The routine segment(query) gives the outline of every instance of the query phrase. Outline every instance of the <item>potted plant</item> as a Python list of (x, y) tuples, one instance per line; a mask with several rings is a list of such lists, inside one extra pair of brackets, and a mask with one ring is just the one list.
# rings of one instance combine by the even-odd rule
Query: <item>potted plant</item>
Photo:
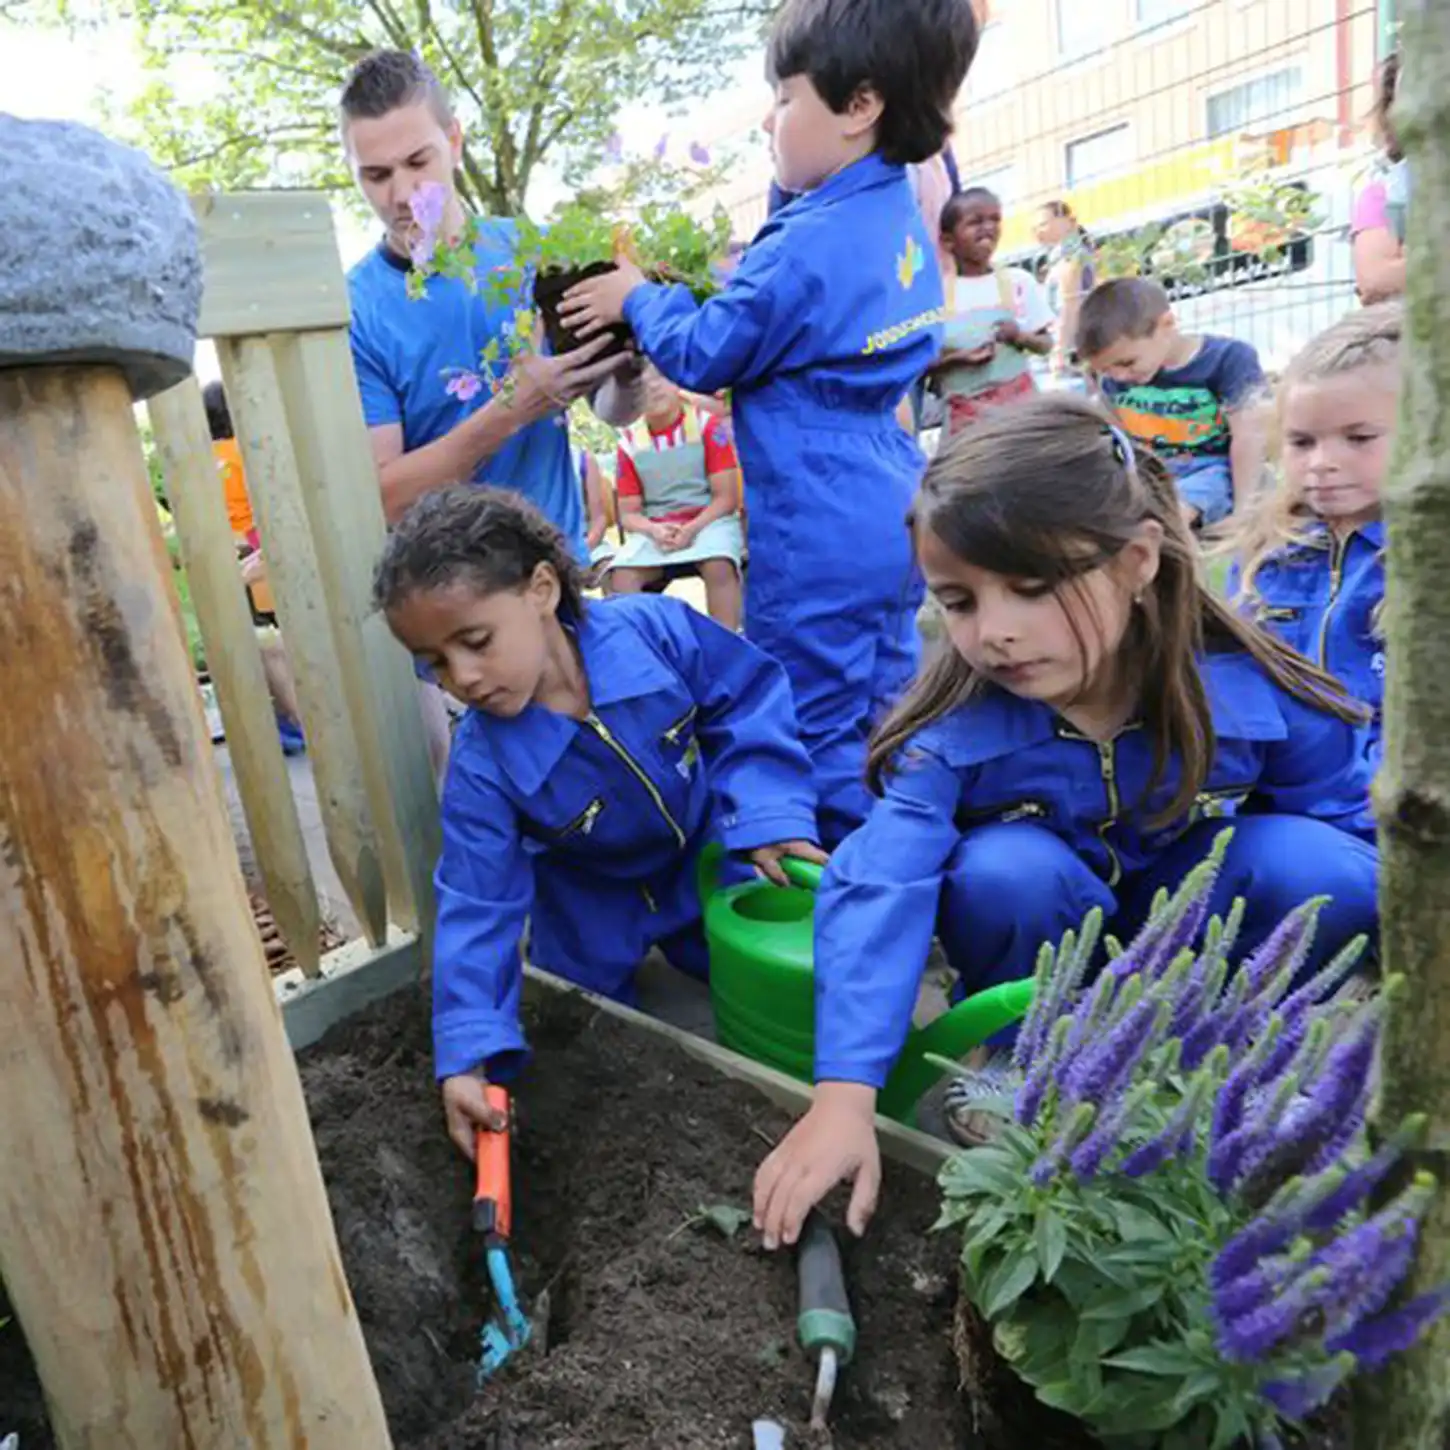
[(1426, 1124), (1414, 1119), (1375, 1145), (1365, 1129), (1384, 1007), (1394, 981), (1373, 1001), (1336, 989), (1364, 945), (1357, 941), (1310, 984), (1295, 989), (1321, 902), (1298, 909), (1243, 964), (1230, 967), (1242, 906), (1201, 934), (1228, 832), (1211, 857), (1085, 991), (1080, 985), (1097, 946), (1101, 914), (1040, 959), (1035, 1003), (1018, 1040), (1016, 1087), (996, 1141), (951, 1159), (940, 1175), (946, 1202), (939, 1225), (961, 1231), (963, 1297), (957, 1342), (969, 1393), (1006, 1373), (1032, 1391), (1021, 1424), (996, 1424), (988, 1443), (1098, 1443), (1127, 1450), (1221, 1450), (1280, 1445), (1294, 1437), (1356, 1371), (1371, 1371), (1405, 1348), (1450, 1304), (1445, 1289), (1405, 1303), (1403, 1292), (1421, 1223), (1437, 1191), (1432, 1178), (1395, 1172)]
[[(532, 347), (538, 327), (555, 355), (574, 350), (582, 341), (560, 322), (558, 308), (568, 290), (588, 278), (614, 269), (617, 255), (626, 254), (654, 281), (684, 284), (702, 302), (719, 289), (719, 269), (729, 250), (731, 229), (728, 215), (718, 206), (708, 223), (701, 223), (681, 209), (658, 203), (647, 204), (633, 221), (611, 220), (592, 207), (576, 202), (562, 207), (545, 227), (523, 218), (518, 224), (513, 257), (489, 276), (486, 285), (490, 299), (515, 310), (502, 345), (491, 347), (481, 360), (486, 377), (495, 387), (513, 356)], [(451, 244), (440, 236), (444, 198), (443, 188), (424, 187), (411, 203), (418, 234), (409, 281), (410, 294), (424, 296), (429, 276), (450, 276), (478, 286), (472, 251), (479, 224), (470, 218), (460, 238)], [(612, 344), (601, 356), (623, 351), (633, 341), (629, 328), (623, 324), (611, 328)], [(533, 307), (519, 305), (526, 295)]]

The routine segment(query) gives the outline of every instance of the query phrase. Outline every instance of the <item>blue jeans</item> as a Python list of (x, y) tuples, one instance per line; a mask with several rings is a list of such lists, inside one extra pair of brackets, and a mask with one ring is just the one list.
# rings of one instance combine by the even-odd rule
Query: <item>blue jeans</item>
[(1198, 512), (1200, 526), (1207, 527), (1217, 523), (1229, 515), (1233, 507), (1232, 475), (1229, 462), (1226, 458), (1190, 459), (1174, 460), (1171, 468), (1182, 503)]

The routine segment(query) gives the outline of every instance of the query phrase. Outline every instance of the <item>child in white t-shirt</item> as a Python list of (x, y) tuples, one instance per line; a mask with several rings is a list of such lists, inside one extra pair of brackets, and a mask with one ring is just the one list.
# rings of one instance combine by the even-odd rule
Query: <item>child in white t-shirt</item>
[(942, 212), (941, 233), (957, 262), (957, 275), (948, 279), (945, 349), (932, 370), (933, 383), (946, 404), (946, 434), (953, 435), (985, 412), (1034, 392), (1029, 357), (1051, 352), (1053, 314), (1044, 289), (1031, 274), (1020, 268), (994, 266), (993, 257), (1001, 237), (1002, 210), (999, 198), (984, 188), (971, 188), (953, 197)]

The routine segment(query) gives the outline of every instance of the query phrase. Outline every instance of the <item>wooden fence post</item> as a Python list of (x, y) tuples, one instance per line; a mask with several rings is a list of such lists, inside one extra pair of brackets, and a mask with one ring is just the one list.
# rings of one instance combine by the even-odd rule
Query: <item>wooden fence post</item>
[[(188, 208), (145, 159), (77, 126), (30, 122), (27, 136), (0, 136), (18, 171), (0, 202), (0, 221), (37, 230), (15, 255), (34, 256), (34, 275), (0, 269), (0, 559), (0, 1253), (0, 1271), (37, 1362), (62, 1450), (297, 1450), (387, 1450), (387, 1426), (338, 1254), (300, 1087), (251, 920), (135, 428), (131, 402), (178, 380), (189, 366), (196, 307), (195, 237)], [(67, 308), (65, 288), (85, 291)]]

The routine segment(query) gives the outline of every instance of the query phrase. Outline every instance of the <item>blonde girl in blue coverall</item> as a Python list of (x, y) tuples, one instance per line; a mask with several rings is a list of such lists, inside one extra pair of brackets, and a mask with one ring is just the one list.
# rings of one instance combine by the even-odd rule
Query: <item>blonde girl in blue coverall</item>
[(935, 225), (927, 232), (906, 168), (939, 155), (950, 131), (953, 104), (976, 48), (977, 29), (970, 0), (786, 0), (773, 27), (768, 66), (776, 97), (765, 122), (780, 185), (797, 196), (768, 220), (719, 294), (700, 305), (686, 287), (651, 284), (633, 263), (573, 289), (560, 314), (583, 337), (622, 318), (661, 374), (694, 393), (732, 389), (732, 420), (750, 515), (744, 618), (747, 635), (786, 667), (816, 775), (822, 833), (832, 845), (862, 821), (870, 804), (863, 771), (870, 730), (910, 682), (918, 659), (915, 618), (922, 593), (903, 520), (925, 465), (921, 452), (896, 421), (896, 410), (941, 352), (944, 303)]
[(760, 1168), (754, 1207), (768, 1247), (794, 1240), (806, 1211), (840, 1180), (856, 1181), (847, 1221), (863, 1232), (879, 1185), (874, 1100), (906, 1036), (934, 930), (968, 991), (1031, 975), (1038, 950), (1100, 907), (1119, 940), (1133, 937), (1160, 885), (1174, 885), (1207, 854), (1228, 810), (1236, 828), (1210, 909), (1246, 898), (1241, 945), (1248, 951), (1308, 898), (1329, 896), (1305, 971), (1313, 971), (1360, 933), (1377, 934), (1376, 873), (1363, 710), (1327, 675), (1208, 592), (1169, 477), (1093, 404), (1056, 394), (1001, 410), (954, 439), (934, 461), (914, 510), (916, 551), (950, 641), (874, 741), (870, 775), (880, 796), (867, 823), (834, 854), (816, 904), (816, 1093), (813, 1107)]
[(1259, 495), (1226, 546), (1238, 556), (1228, 592), (1241, 609), (1343, 682), (1348, 691), (1374, 710), (1369, 749), (1377, 759), (1386, 667), (1385, 645), (1380, 618), (1385, 593), (1384, 530), (1380, 496), (1392, 452), (1399, 398), (1402, 313), (1398, 303), (1356, 310), (1318, 336), (1289, 364), (1279, 389), (1280, 479), (1277, 487)]
[(454, 736), (442, 802), (443, 849), (436, 873), (438, 907), (433, 970), (433, 1043), (450, 1135), (471, 1158), (477, 1127), (500, 1127), (484, 1099), (484, 1082), (511, 1078), (527, 1053), (519, 1018), (522, 943), (528, 922), (531, 961), (601, 995), (629, 1001), (635, 969), (655, 945), (680, 969), (702, 977), (707, 969), (695, 870), (703, 846), (714, 839), (782, 884), (781, 856), (825, 860), (815, 844), (815, 799), (783, 669), (753, 646), (676, 599), (636, 595), (585, 605), (570, 548), (557, 530), (518, 495), (462, 486), (427, 495), (396, 525), (377, 569), (374, 594), (394, 633), (447, 692), (469, 707)]

